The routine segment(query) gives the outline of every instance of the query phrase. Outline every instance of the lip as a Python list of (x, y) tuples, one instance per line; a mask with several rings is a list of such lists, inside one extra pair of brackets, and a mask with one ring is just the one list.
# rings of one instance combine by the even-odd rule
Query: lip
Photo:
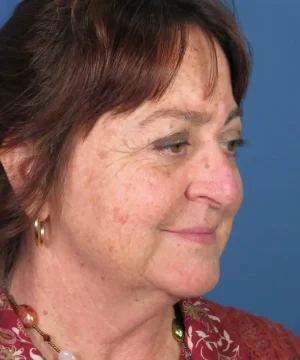
[(192, 228), (176, 230), (171, 230), (167, 229), (163, 230), (163, 231), (184, 241), (190, 241), (198, 243), (202, 245), (212, 245), (216, 243), (216, 228), (202, 227), (195, 227), (197, 228)]

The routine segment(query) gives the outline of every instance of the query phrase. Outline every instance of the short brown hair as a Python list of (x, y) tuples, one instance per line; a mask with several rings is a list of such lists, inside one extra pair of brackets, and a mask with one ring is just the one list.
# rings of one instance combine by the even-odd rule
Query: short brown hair
[[(120, 113), (134, 110), (144, 102), (160, 98), (166, 91), (176, 74), (186, 50), (188, 31), (191, 27), (198, 27), (211, 42), (215, 40), (220, 44), (228, 60), (230, 69), (233, 92), (236, 102), (240, 104), (247, 88), (250, 70), (250, 57), (248, 47), (231, 12), (218, 0), (25, 0), (17, 6), (13, 15), (0, 31), (0, 151), (7, 151), (28, 140), (34, 144), (36, 151), (35, 161), (24, 187), (18, 194), (14, 193), (2, 165), (0, 163), (0, 277), (8, 277), (20, 251), (25, 232), (55, 184), (62, 177), (72, 153), (75, 136), (87, 134), (102, 115), (109, 112)], [(30, 220), (25, 214), (24, 207), (32, 203), (37, 204)]]

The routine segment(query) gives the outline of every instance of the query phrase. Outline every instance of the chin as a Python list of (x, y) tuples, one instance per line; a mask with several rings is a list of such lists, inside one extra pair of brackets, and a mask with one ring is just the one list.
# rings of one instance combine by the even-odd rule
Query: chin
[(212, 290), (217, 284), (220, 278), (220, 268), (219, 259), (214, 259), (216, 260), (197, 266), (185, 266), (180, 269), (178, 268), (174, 271), (170, 271), (166, 274), (160, 276), (159, 283), (159, 288), (166, 292), (176, 299), (184, 299), (202, 296)]

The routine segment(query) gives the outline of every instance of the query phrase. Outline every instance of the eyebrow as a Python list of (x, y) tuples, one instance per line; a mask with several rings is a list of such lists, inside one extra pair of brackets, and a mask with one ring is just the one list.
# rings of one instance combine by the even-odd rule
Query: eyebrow
[[(191, 111), (184, 111), (176, 109), (161, 109), (156, 111), (151, 114), (146, 118), (140, 122), (140, 126), (143, 127), (148, 125), (154, 122), (159, 119), (166, 117), (170, 117), (186, 121), (195, 125), (202, 125), (208, 122), (212, 119), (212, 115), (205, 112)], [(243, 110), (239, 107), (235, 107), (229, 114), (225, 122), (224, 126), (234, 119), (243, 116)]]

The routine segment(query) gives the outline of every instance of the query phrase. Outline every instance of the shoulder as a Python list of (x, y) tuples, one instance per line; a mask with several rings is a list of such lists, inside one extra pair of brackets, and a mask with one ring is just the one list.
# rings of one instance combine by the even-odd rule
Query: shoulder
[(274, 322), (264, 317), (254, 315), (244, 311), (231, 307), (227, 307), (217, 304), (206, 299), (202, 301), (211, 311), (213, 313), (220, 319), (227, 331), (240, 339), (247, 351), (251, 359), (258, 359), (262, 360), (277, 359), (293, 360), (300, 359), (300, 338), (296, 337), (293, 333), (280, 324)]

